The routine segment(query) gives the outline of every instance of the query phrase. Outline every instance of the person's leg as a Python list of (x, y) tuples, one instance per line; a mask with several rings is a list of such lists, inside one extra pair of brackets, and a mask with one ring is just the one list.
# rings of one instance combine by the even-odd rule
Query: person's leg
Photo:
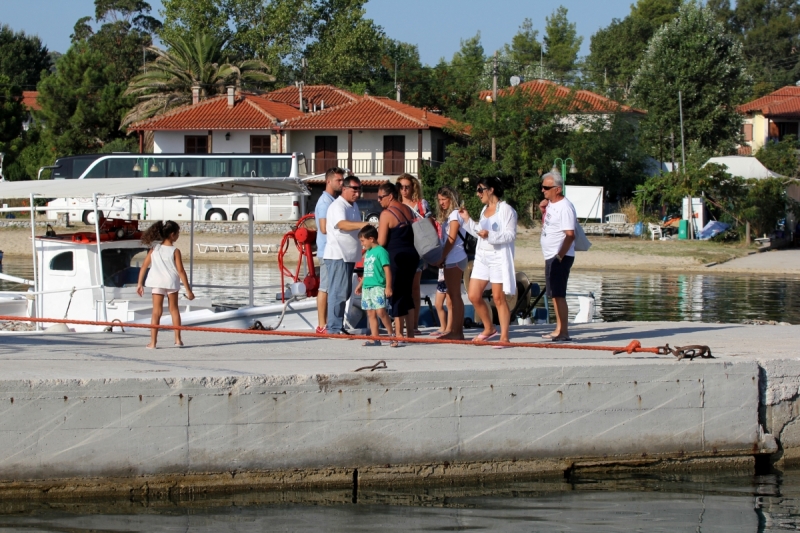
[(483, 325), (482, 336), (488, 336), (494, 334), (496, 331), (492, 322), (492, 318), (490, 310), (483, 299), (483, 293), (488, 283), (488, 280), (475, 279), (474, 274), (470, 281), (468, 292), (468, 296), (474, 308), (475, 313), (478, 317)]
[(556, 314), (556, 330), (558, 333), (554, 333), (553, 337), (564, 338), (569, 336), (568, 329), (568, 305), (565, 297), (555, 297), (552, 298)]
[(337, 334), (342, 331), (346, 300), (349, 296), (348, 286), (350, 285), (344, 260), (332, 260), (326, 259), (325, 262), (328, 275), (328, 303), (327, 324), (326, 329), (329, 334)]
[[(445, 298), (447, 309), (447, 323), (446, 332), (452, 331), (452, 326), (453, 316), (451, 311), (452, 309), (452, 303), (449, 295)], [(462, 324), (462, 334), (463, 332), (463, 322)], [(462, 301), (463, 303), (463, 298)]]
[(437, 291), (435, 298), (435, 307), (440, 325), (439, 330), (440, 333), (446, 333), (450, 330), (447, 329), (448, 321), (448, 315), (444, 308), (444, 304), (447, 297), (447, 293), (441, 293)]
[(379, 324), (377, 311), (371, 309), (367, 311), (368, 320), (370, 331), (370, 335), (373, 337), (379, 337)]
[[(181, 327), (181, 317), (178, 303), (179, 293), (176, 292), (168, 294), (168, 302), (173, 326)], [(174, 330), (175, 345), (179, 346), (183, 346), (180, 330)]]
[(545, 283), (545, 291), (546, 297), (553, 301), (553, 306), (556, 311), (556, 325), (554, 331), (548, 334), (543, 335), (544, 338), (551, 338), (560, 335), (560, 325), (558, 319), (558, 314), (555, 302), (553, 298), (553, 279), (552, 281), (553, 272), (552, 268), (554, 261), (557, 261), (556, 257), (545, 260), (545, 273), (544, 277)]
[(421, 294), (420, 296), (422, 271), (417, 271), (414, 276), (412, 286), (412, 297), (415, 309), (412, 317), (410, 312), (409, 317), (413, 326), (410, 338), (413, 338), (413, 334), (419, 331), (419, 315), (422, 314), (417, 311), (421, 309)]
[(394, 324), (395, 336), (400, 337), (407, 336), (407, 332), (403, 330), (406, 325), (407, 327), (407, 315), (402, 317), (394, 317)]
[(416, 309), (409, 309), (407, 314), (405, 318), (406, 328), (406, 336), (409, 338), (415, 338), (415, 333), (416, 327), (415, 325), (418, 314)]
[[(163, 307), (164, 295), (152, 293), (153, 304), (151, 322), (152, 325), (159, 325), (163, 311)], [(157, 340), (158, 330), (154, 328), (150, 330), (150, 344), (147, 345), (148, 348), (155, 348), (157, 344)]]
[(492, 283), (492, 289), (493, 301), (497, 310), (500, 329), (500, 342), (510, 342), (509, 337), (510, 311), (503, 289), (502, 283)]
[(317, 297), (318, 315), (318, 330), (324, 329), (327, 321), (328, 282), (327, 269), (324, 262), (320, 265), (320, 285)]
[(449, 311), (452, 319), (450, 332), (441, 338), (462, 340), (464, 338), (463, 333), (464, 307), (463, 300), (461, 296), (461, 284), (463, 276), (463, 270), (457, 266), (445, 268), (444, 273), (450, 305)]
[(561, 261), (555, 260), (551, 268), (552, 292), (557, 324), (556, 329), (558, 333), (554, 336), (560, 338), (569, 338), (568, 323), (568, 305), (566, 299), (566, 295), (568, 279), (571, 267), (574, 261), (574, 257), (570, 256), (565, 256)]
[(384, 308), (376, 311), (376, 314), (384, 326), (387, 331), (387, 335), (391, 337), (394, 336), (393, 326), (392, 321), (386, 309)]

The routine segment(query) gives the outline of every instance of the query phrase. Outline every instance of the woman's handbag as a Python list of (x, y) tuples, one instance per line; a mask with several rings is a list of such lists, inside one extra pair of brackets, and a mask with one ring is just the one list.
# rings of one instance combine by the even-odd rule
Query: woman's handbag
[(588, 239), (583, 229), (578, 221), (576, 220), (575, 232), (575, 236), (574, 247), (575, 251), (589, 251), (592, 244)]
[(412, 228), (414, 236), (414, 247), (422, 259), (427, 263), (432, 264), (436, 264), (441, 261), (443, 248), (436, 228), (432, 220), (427, 218), (420, 218), (412, 223)]

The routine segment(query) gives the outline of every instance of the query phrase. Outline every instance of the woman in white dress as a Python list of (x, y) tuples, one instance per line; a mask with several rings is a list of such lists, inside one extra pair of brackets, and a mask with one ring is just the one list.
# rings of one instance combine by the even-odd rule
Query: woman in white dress
[[(471, 220), (466, 209), (462, 208), (459, 213), (464, 221), (464, 227), (472, 234), (478, 238), (475, 260), (468, 290), (469, 298), (484, 328), (482, 333), (475, 337), (473, 341), (487, 341), (499, 336), (500, 342), (509, 342), (510, 311), (505, 296), (516, 294), (516, 276), (514, 264), (515, 243), (517, 226), (517, 213), (512, 207), (502, 200), (504, 189), (501, 181), (497, 178), (483, 178), (478, 181), (476, 192), (484, 205), (479, 222)], [(500, 329), (499, 333), (494, 327), (490, 310), (483, 299), (483, 292), (491, 282), (492, 297), (497, 310)]]

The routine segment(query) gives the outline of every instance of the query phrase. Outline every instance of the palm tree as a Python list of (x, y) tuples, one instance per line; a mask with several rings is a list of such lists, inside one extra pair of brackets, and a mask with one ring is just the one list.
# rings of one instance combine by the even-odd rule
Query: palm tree
[(149, 118), (192, 101), (192, 87), (199, 86), (201, 98), (223, 93), (227, 85), (241, 86), (242, 81), (267, 82), (275, 82), (275, 77), (267, 73), (269, 69), (267, 64), (257, 59), (247, 60), (234, 64), (229, 62), (225, 50), (226, 40), (207, 34), (200, 34), (191, 39), (178, 38), (162, 40), (169, 47), (166, 51), (151, 45), (147, 50), (156, 55), (156, 59), (146, 64), (142, 73), (133, 78), (124, 94), (137, 96), (139, 101), (127, 114), (121, 123), (123, 127), (137, 121)]

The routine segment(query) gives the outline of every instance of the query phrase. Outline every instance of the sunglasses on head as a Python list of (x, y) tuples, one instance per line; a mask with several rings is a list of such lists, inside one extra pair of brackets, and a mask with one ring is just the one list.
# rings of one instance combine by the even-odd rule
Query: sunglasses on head
[(542, 185), (541, 188), (542, 190), (547, 191), (551, 190), (552, 189), (557, 187), (555, 186), (546, 186)]

